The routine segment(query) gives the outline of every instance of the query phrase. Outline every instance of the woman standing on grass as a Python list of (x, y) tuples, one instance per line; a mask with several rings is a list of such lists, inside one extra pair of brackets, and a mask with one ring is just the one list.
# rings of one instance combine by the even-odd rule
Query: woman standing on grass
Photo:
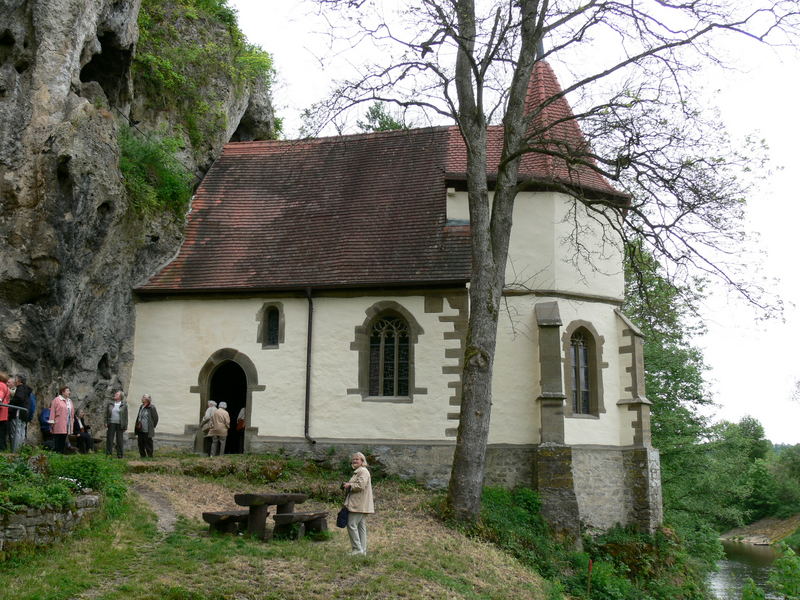
[(151, 402), (151, 396), (148, 394), (143, 394), (141, 401), (142, 403), (138, 412), (135, 425), (135, 430), (137, 437), (139, 453), (141, 457), (153, 457), (153, 444), (154, 430), (158, 423), (158, 414), (156, 408)]
[(351, 456), (351, 465), (354, 470), (352, 477), (343, 486), (347, 493), (345, 505), (349, 512), (347, 529), (351, 544), (351, 555), (360, 555), (365, 556), (367, 552), (367, 533), (366, 518), (368, 514), (374, 513), (373, 496), (370, 473), (367, 468), (368, 464), (363, 453), (357, 452)]
[(73, 429), (74, 407), (70, 397), (72, 392), (68, 386), (64, 386), (59, 389), (59, 394), (52, 400), (50, 411), (50, 417), (51, 431), (54, 441), (54, 451), (61, 453), (65, 453), (67, 440), (68, 435), (72, 434)]

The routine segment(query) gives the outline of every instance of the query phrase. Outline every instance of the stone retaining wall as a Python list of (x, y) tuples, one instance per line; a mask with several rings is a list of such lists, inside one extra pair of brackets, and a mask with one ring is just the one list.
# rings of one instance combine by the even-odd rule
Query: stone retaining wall
[(19, 512), (0, 515), (0, 559), (4, 558), (8, 552), (19, 546), (42, 546), (50, 544), (67, 536), (81, 523), (84, 518), (97, 510), (100, 504), (100, 496), (93, 494), (87, 493), (76, 497), (75, 508), (64, 510), (28, 508)]

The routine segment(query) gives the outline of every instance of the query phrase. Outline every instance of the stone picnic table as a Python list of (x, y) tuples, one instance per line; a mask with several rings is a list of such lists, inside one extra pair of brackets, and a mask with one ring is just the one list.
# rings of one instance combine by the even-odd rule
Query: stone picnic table
[[(266, 540), (273, 536), (284, 537), (293, 537), (294, 531), (293, 524), (300, 524), (295, 534), (298, 540), (308, 531), (320, 532), (327, 530), (327, 512), (294, 512), (294, 505), (307, 501), (307, 494), (301, 493), (243, 493), (233, 495), (236, 505), (247, 507), (247, 510), (216, 511), (202, 513), (203, 520), (209, 523), (209, 530), (230, 533), (246, 532), (256, 538)], [(275, 524), (274, 530), (268, 535), (266, 521), (269, 513), (268, 508), (272, 505), (276, 506), (276, 513), (273, 517)]]

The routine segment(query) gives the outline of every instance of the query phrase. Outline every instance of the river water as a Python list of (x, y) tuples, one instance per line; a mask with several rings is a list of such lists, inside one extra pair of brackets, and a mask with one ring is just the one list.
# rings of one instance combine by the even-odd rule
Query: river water
[(761, 546), (727, 541), (723, 541), (726, 557), (718, 563), (719, 570), (709, 576), (709, 585), (714, 596), (719, 600), (740, 600), (742, 588), (747, 578), (751, 578), (763, 589), (767, 591), (767, 599), (772, 600), (778, 599), (778, 596), (770, 594), (767, 586), (767, 582), (773, 562), (777, 556), (776, 550), (769, 546)]

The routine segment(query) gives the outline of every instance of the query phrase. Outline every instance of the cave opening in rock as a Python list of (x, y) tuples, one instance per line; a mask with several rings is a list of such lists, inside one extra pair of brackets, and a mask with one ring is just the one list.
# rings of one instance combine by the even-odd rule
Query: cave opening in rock
[(111, 106), (122, 107), (130, 100), (128, 84), (132, 53), (131, 48), (122, 48), (116, 34), (112, 32), (106, 32), (98, 37), (101, 47), (100, 53), (95, 54), (92, 58), (81, 70), (80, 79), (84, 83), (94, 81), (100, 85)]

